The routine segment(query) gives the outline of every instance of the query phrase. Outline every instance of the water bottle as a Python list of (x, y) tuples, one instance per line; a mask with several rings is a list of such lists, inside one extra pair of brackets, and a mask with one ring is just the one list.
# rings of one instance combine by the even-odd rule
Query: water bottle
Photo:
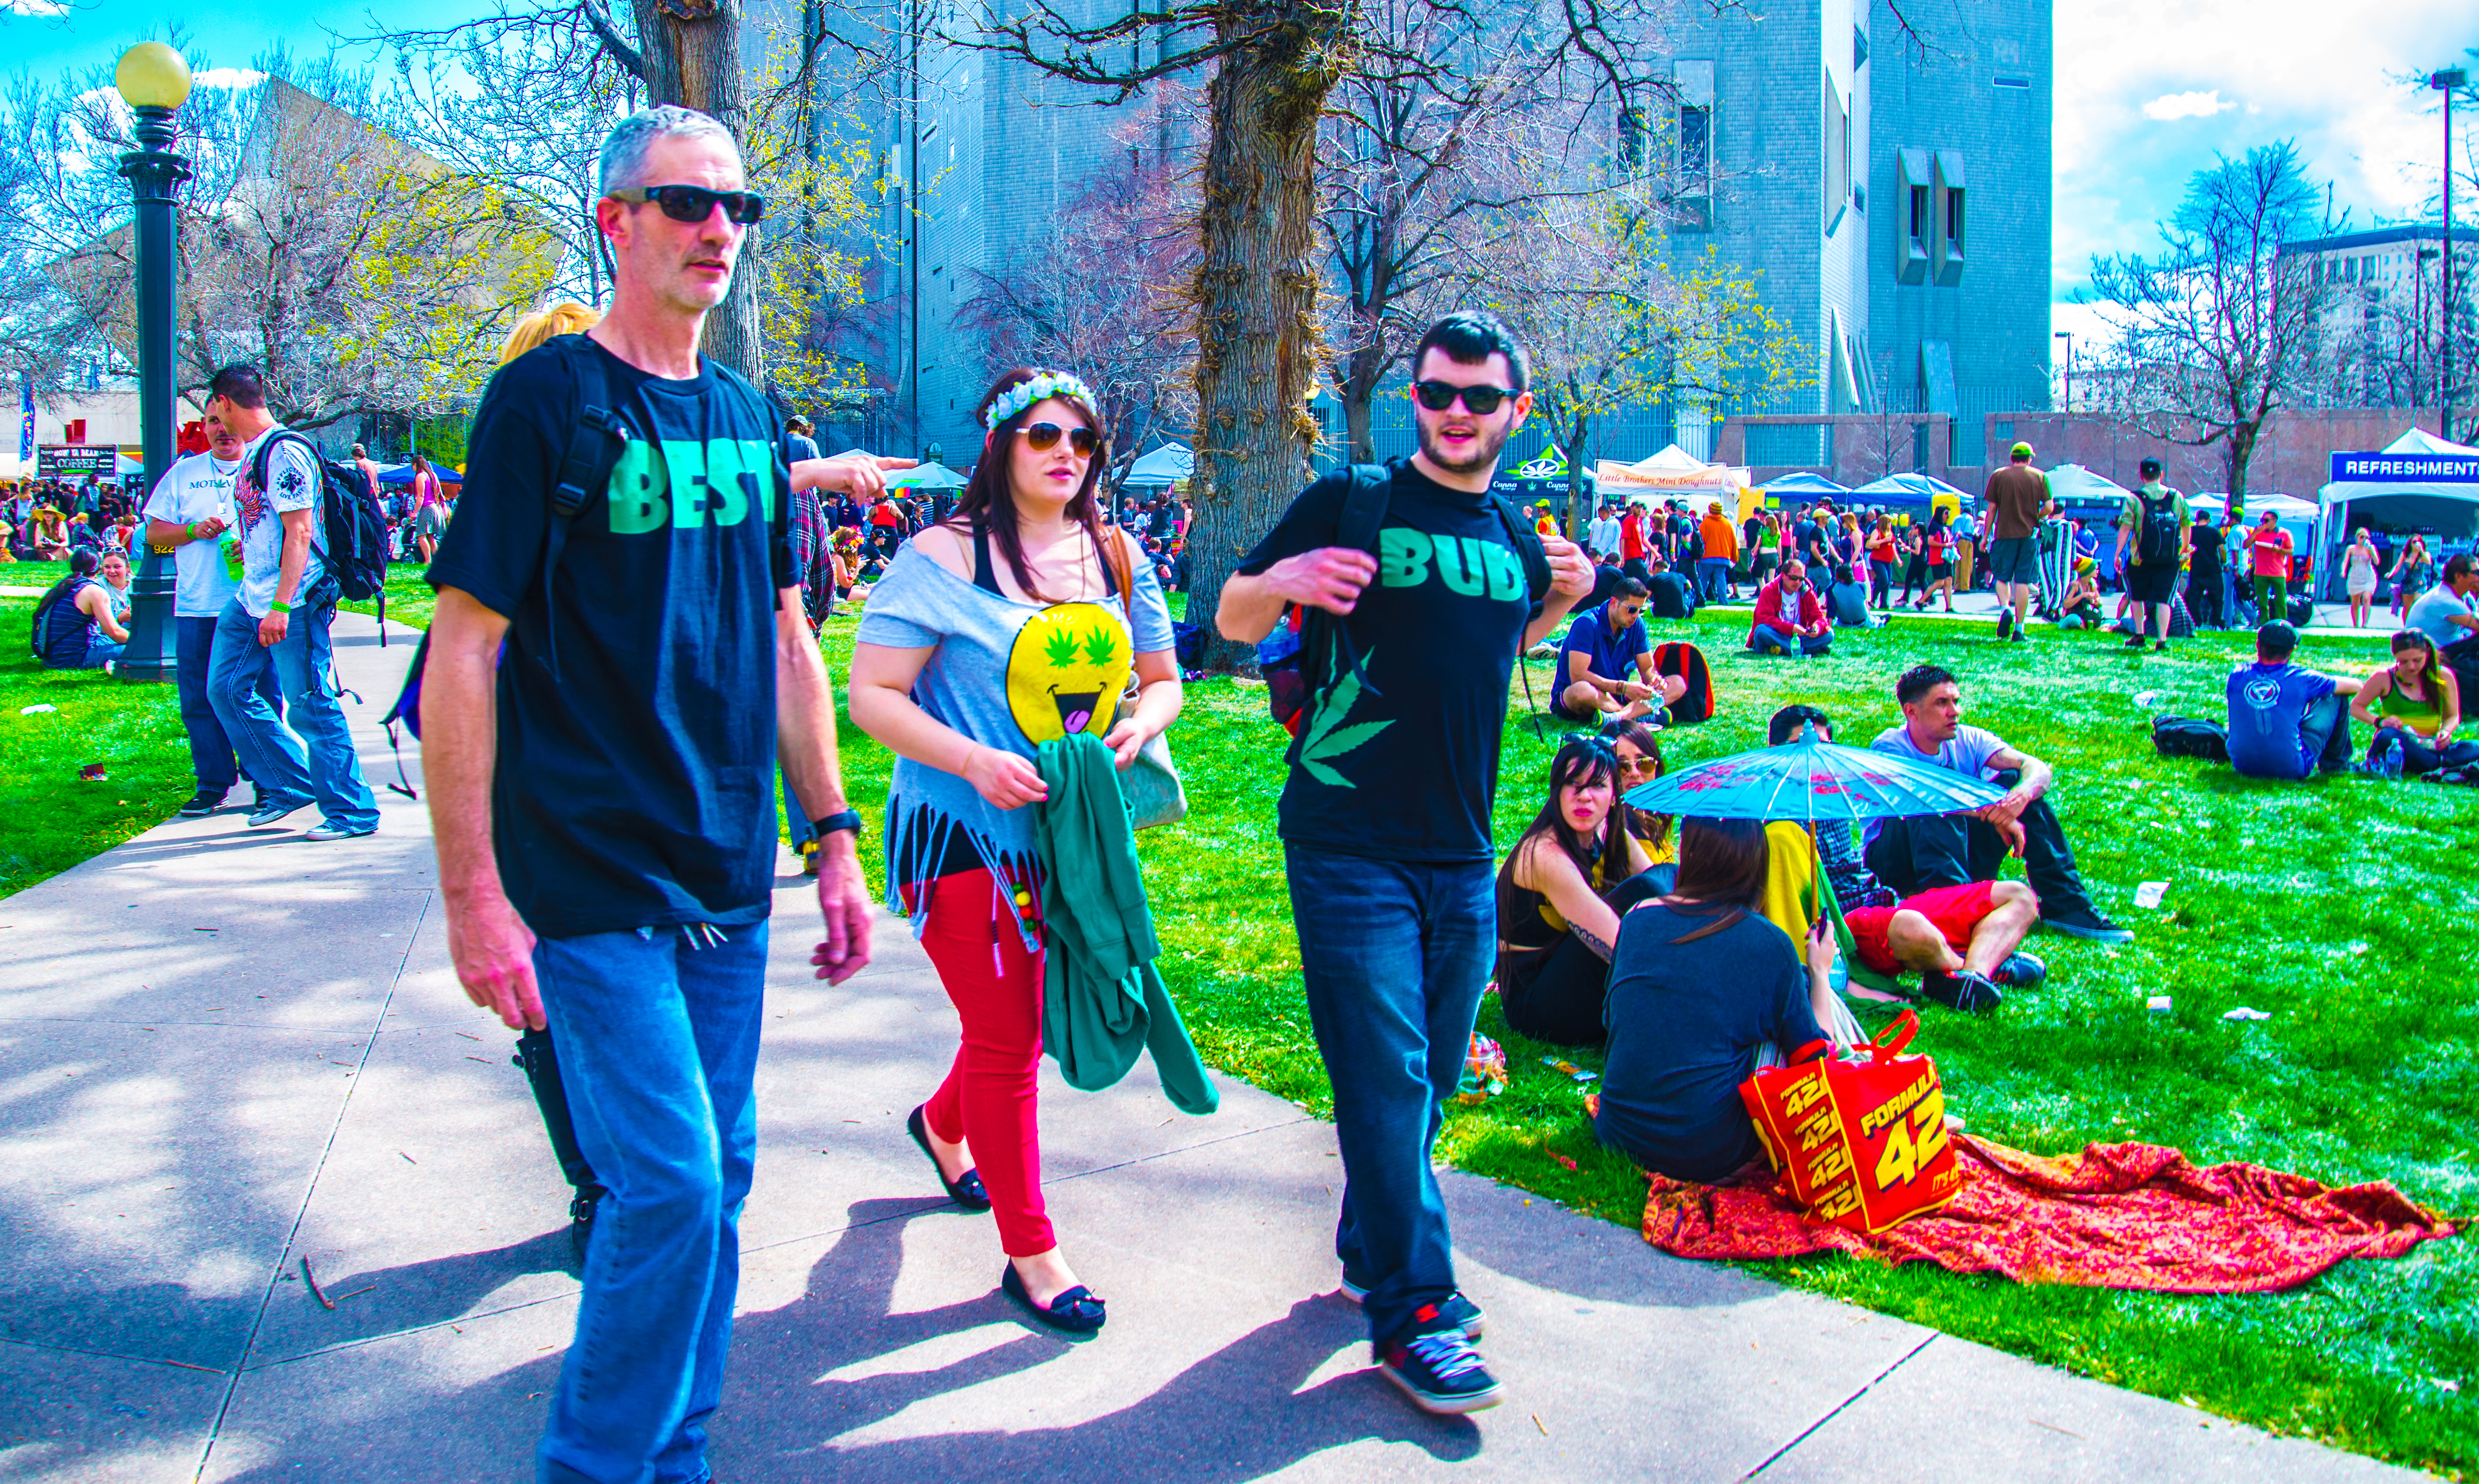
[(235, 528), (227, 526), (218, 536), (220, 553), (225, 570), (233, 581), (240, 582), (244, 578), (244, 563), (239, 531)]

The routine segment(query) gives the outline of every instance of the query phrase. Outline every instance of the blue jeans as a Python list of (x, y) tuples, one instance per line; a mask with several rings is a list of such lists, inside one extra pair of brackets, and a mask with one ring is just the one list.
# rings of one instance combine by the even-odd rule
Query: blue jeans
[(1331, 855), (1290, 846), (1285, 856), (1312, 1026), (1333, 1087), (1338, 1139), (1345, 1180), (1336, 1248), (1349, 1281), (1367, 1287), (1364, 1307), (1372, 1343), (1382, 1345), (1409, 1328), (1421, 1306), (1441, 1302), (1456, 1290), (1446, 1215), (1429, 1158), (1468, 1053), (1474, 1016), (1495, 952), (1494, 868), (1490, 861), (1428, 866)]
[(739, 1215), (751, 1184), (755, 1145), (754, 1074), (759, 1047), (768, 935), (764, 923), (729, 930), (728, 940), (701, 947), (680, 928), (658, 928), (536, 942), (533, 959), (579, 1148), (605, 1189), (585, 1261), (575, 1337), (564, 1362), (539, 1457), (538, 1478), (548, 1484), (686, 1484), (706, 1478), (704, 1424), (718, 1403), (737, 1293)]
[(1732, 563), (1728, 558), (1699, 558), (1697, 563), (1700, 581), (1700, 591), (1706, 601), (1719, 601), (1730, 591)]
[[(235, 750), (212, 704), (209, 692), (210, 662), (217, 620), (212, 617), (178, 616), (175, 620), (176, 656), (176, 684), (179, 713), (189, 741), (195, 780), (201, 789), (228, 792), (244, 774), (236, 768)], [(279, 719), (282, 714), (282, 697), (270, 665), (262, 675), (256, 691)]]
[(815, 838), (810, 829), (810, 817), (805, 810), (791, 785), (787, 772), (782, 771), (779, 764), (779, 782), (783, 813), (782, 818), (787, 829), (789, 841), (796, 854), (801, 847)]
[[(270, 649), (258, 643), (258, 623), (235, 597), (216, 621), (208, 681), (210, 704), (266, 804), (277, 806), (317, 802), (326, 824), (358, 832), (377, 828), (376, 803), (363, 777), (345, 718), (326, 680), (332, 666), (329, 633), (335, 610), (332, 597), (294, 611), (285, 639)], [(288, 712), (280, 717), (260, 693), (268, 670), (272, 669)]]
[(1758, 625), (1751, 627), (1749, 648), (1764, 653), (1781, 653), (1795, 651), (1804, 655), (1812, 655), (1827, 652), (1832, 641), (1831, 632), (1803, 636), (1785, 627), (1770, 625)]

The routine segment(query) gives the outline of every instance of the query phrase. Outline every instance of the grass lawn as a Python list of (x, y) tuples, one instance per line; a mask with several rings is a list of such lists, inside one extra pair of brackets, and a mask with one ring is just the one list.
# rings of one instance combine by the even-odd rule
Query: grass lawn
[[(151, 828), (170, 815), (195, 787), (172, 685), (120, 682), (98, 671), (64, 672), (43, 669), (31, 658), (26, 642), (36, 600), (0, 597), (0, 816), (10, 823), (0, 834), (0, 897), (32, 884)], [(63, 572), (62, 564), (15, 564), (0, 567), (0, 583), (34, 586), (31, 572)], [(105, 781), (83, 781), (79, 771), (91, 762), (104, 766)], [(55, 711), (24, 716), (21, 709), (50, 704)]]
[[(2054, 797), (2099, 906), (2139, 934), (2123, 949), (2041, 934), (2054, 986), (2018, 997), (1985, 1020), (1928, 1008), (1918, 1046), (1938, 1058), (1952, 1106), (1979, 1136), (2045, 1154), (2131, 1138), (2181, 1146), (2197, 1162), (2250, 1161), (2340, 1184), (2382, 1179), (2456, 1216), (2478, 1215), (2479, 957), (2468, 946), (2468, 846), (2479, 834), (2479, 794), (2351, 779), (2257, 785), (2217, 767), (2156, 757), (2137, 692), (2161, 692), (2148, 709), (2216, 718), (2239, 640), (2211, 635), (2161, 656), (2127, 657), (2111, 638), (2039, 630), (2032, 645), (1999, 647), (1986, 627), (1913, 618), (1812, 662), (1742, 658), (1743, 612), (1692, 626), (1714, 666), (1719, 716), (1667, 738), (1674, 765), (1758, 746), (1771, 710), (1795, 699), (1824, 705), (1855, 743), (1897, 719), (1890, 681), (1905, 664), (1933, 659), (1965, 678), (1967, 717), (2058, 768)], [(2288, 1294), (2196, 1298), (2007, 1283), (1834, 1257), (1756, 1266), (1766, 1276), (2261, 1426), (2452, 1472), (2479, 1466), (2479, 1253), (2451, 1240), (2392, 1263), (2352, 1263)], [(1311, 1037), (1273, 823), (1285, 738), (1265, 716), (1263, 690), (1221, 679), (1193, 686), (1173, 740), (1192, 804), (1188, 820), (1141, 836), (1165, 973), (1208, 1061), (1322, 1114), (1330, 1089)], [(1539, 1063), (1545, 1050), (1509, 1033), (1489, 998), (1480, 1029), (1507, 1043), (1513, 1082), (1487, 1107), (1450, 1110), (1443, 1149), (1452, 1162), (1634, 1228), (1645, 1188), (1624, 1158), (1597, 1147), (1580, 1121), (1580, 1088)], [(1502, 849), (1537, 809), (1550, 748), (1524, 724), (1517, 689), (1495, 825)], [(889, 755), (845, 726), (846, 777), (865, 815), (882, 804)], [(2362, 673), (2382, 658), (2380, 641), (2309, 637), (2300, 661)], [(825, 637), (836, 675), (845, 675), (854, 620), (834, 620)], [(2134, 909), (2136, 883), (2169, 882), (2162, 909)], [(2225, 1023), (2221, 1011), (2242, 1003), (2273, 1013), (2262, 1023)], [(2166, 992), (2177, 1013), (2149, 1014), (2145, 997)]]

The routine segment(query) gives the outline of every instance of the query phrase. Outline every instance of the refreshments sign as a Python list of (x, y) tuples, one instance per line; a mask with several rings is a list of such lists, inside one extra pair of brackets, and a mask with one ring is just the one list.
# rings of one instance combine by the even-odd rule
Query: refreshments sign
[(2479, 456), (2466, 454), (2392, 453), (2381, 451), (2334, 452), (2331, 456), (2331, 482), (2430, 483), (2479, 484)]

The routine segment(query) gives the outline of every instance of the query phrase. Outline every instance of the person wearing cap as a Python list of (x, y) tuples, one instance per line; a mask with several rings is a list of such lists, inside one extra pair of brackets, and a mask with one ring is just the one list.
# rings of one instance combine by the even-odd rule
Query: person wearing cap
[[(2164, 467), (2159, 458), (2145, 457), (2138, 466), (2143, 483), (2127, 497), (2117, 523), (2116, 555), (2123, 573), (2127, 597), (2135, 607), (2134, 631), (2125, 648), (2142, 649), (2149, 618), (2155, 633), (2154, 650), (2165, 653), (2171, 624), (2171, 601), (2178, 576), (2187, 558), (2192, 517), (2185, 496), (2160, 483)], [(2144, 527), (2154, 524), (2157, 533), (2147, 538)], [(2158, 523), (2167, 520), (2167, 530), (2158, 530)]]
[(1988, 476), (1981, 500), (1989, 523), (1988, 569), (1999, 606), (1998, 638), (2023, 643), (2033, 591), (2039, 579), (2037, 541), (2041, 512), (2050, 496), (2046, 474), (2031, 465), (2034, 450), (2027, 441), (2012, 445), (2009, 464)]
[(2358, 678), (2334, 678), (2292, 664), (2298, 631), (2285, 620), (2263, 623), (2258, 631), (2256, 662), (2236, 668), (2226, 682), (2229, 757), (2234, 769), (2242, 776), (2287, 781), (2302, 780), (2315, 771), (2346, 772), (2354, 747), (2346, 704), (2361, 689)]
[(2098, 585), (2096, 558), (2086, 555), (2072, 557), (2073, 573), (2060, 600), (2058, 624), (2061, 628), (2098, 628), (2104, 621), (2104, 608)]

